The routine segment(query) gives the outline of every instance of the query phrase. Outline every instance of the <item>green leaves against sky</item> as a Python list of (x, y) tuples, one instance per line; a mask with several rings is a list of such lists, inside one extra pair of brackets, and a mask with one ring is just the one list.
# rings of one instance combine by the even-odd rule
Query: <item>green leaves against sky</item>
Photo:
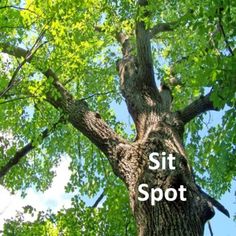
[[(49, 214), (39, 218), (34, 225), (21, 225), (22, 235), (26, 235), (23, 227), (46, 227), (54, 236), (60, 228), (65, 229), (65, 235), (73, 235), (70, 230), (101, 224), (104, 235), (114, 235), (115, 230), (119, 230), (117, 235), (133, 235), (134, 229), (128, 206), (128, 197), (124, 187), (114, 175), (105, 157), (85, 137), (74, 130), (60, 111), (56, 110), (45, 101), (45, 93), (50, 91), (51, 80), (43, 76), (41, 72), (51, 68), (56, 72), (61, 83), (78, 99), (85, 99), (92, 109), (99, 112), (107, 122), (124, 136), (134, 135), (126, 132), (125, 125), (119, 123), (111, 106), (112, 102), (120, 103), (122, 99), (119, 90), (116, 63), (120, 56), (120, 47), (116, 39), (116, 32), (122, 28), (131, 38), (135, 45), (134, 24), (139, 18), (143, 9), (138, 9), (136, 1), (128, 0), (115, 1), (105, 0), (82, 1), (68, 0), (38, 0), (12, 1), (0, 1), (0, 49), (4, 43), (24, 48), (35, 54), (29, 63), (22, 63), (25, 58), (15, 58), (2, 53), (0, 59), (0, 92), (4, 91), (20, 63), (24, 64), (15, 77), (16, 85), (0, 98), (0, 135), (1, 151), (0, 166), (4, 166), (17, 150), (32, 141), (36, 148), (5, 176), (1, 184), (13, 191), (34, 187), (42, 192), (51, 186), (55, 168), (65, 155), (71, 158), (70, 170), (71, 178), (66, 188), (67, 192), (93, 197), (104, 188), (107, 197), (102, 208), (96, 209), (89, 208), (79, 199), (73, 199), (73, 208), (63, 209), (56, 215)], [(195, 1), (191, 0), (179, 1), (164, 1), (150, 0), (148, 8), (151, 13), (145, 20), (146, 24), (150, 29), (159, 23), (172, 22), (172, 30), (158, 34), (152, 39), (153, 56), (156, 76), (171, 86), (173, 90), (173, 111), (182, 108), (214, 87), (212, 98), (215, 105), (221, 109), (222, 120), (212, 127), (205, 126), (206, 118), (200, 117), (190, 123), (186, 131), (186, 146), (192, 161), (199, 183), (212, 193), (219, 197), (230, 188), (230, 184), (236, 173), (235, 142), (235, 110), (236, 62), (235, 58), (236, 16), (236, 2), (227, 0), (211, 1)], [(49, 137), (42, 140), (42, 133), (47, 127), (50, 131)], [(181, 82), (175, 87), (171, 84), (172, 76)], [(73, 224), (75, 214), (82, 220)], [(124, 114), (125, 123), (128, 115)], [(58, 228), (53, 228), (56, 221)]]

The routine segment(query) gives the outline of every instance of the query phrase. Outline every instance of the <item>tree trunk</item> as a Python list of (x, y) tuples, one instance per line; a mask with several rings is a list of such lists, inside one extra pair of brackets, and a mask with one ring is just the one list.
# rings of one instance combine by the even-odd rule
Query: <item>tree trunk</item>
[[(135, 45), (124, 33), (117, 34), (117, 39), (121, 44), (123, 55), (123, 59), (119, 60), (117, 64), (120, 80), (120, 86), (121, 92), (126, 102), (129, 112), (133, 119), (136, 129), (137, 134), (136, 139), (133, 143), (121, 143), (116, 146), (116, 157), (111, 158), (118, 161), (112, 164), (115, 172), (125, 183), (128, 189), (131, 207), (134, 216), (136, 220), (139, 236), (202, 236), (205, 222), (214, 216), (214, 211), (212, 206), (196, 185), (188, 159), (183, 146), (183, 139), (184, 125), (196, 116), (213, 107), (208, 98), (205, 98), (194, 103), (182, 111), (176, 112), (171, 111), (172, 94), (170, 89), (164, 83), (159, 90), (155, 82), (151, 49), (151, 44), (150, 33), (142, 20), (136, 22), (136, 29), (135, 33), (136, 41)], [(164, 165), (164, 160), (161, 153), (165, 152), (167, 156), (172, 154), (175, 158), (175, 169), (170, 167), (154, 169), (149, 167), (153, 164), (149, 159), (149, 155), (154, 152), (159, 154), (158, 160)], [(170, 188), (173, 194), (168, 197), (154, 203), (150, 199), (150, 194), (158, 188), (161, 191), (170, 193)], [(138, 3), (142, 12), (140, 18), (149, 16), (148, 4), (148, 0), (139, 0)], [(185, 195), (186, 200), (179, 195), (172, 201), (167, 201), (173, 199), (174, 193), (178, 191), (181, 186), (186, 189)], [(145, 194), (149, 193), (149, 198), (144, 201), (143, 197), (144, 193), (140, 191), (140, 187), (145, 183)]]
[[(185, 154), (180, 139), (175, 131), (169, 127), (162, 121), (151, 129), (145, 134), (145, 138), (129, 145), (121, 143), (117, 149), (118, 165), (121, 171), (120, 176), (126, 184), (129, 192), (130, 202), (133, 214), (136, 220), (139, 236), (199, 236), (203, 235), (204, 227), (205, 222), (211, 218), (214, 214), (213, 208), (199, 191), (194, 182), (190, 168)], [(188, 190), (185, 193), (186, 201), (182, 201), (178, 195), (177, 199), (173, 201), (168, 201), (164, 198), (160, 201), (156, 201), (153, 206), (150, 199), (151, 188), (159, 188), (165, 192), (168, 188), (173, 188), (177, 191), (181, 184)], [(162, 153), (164, 150), (168, 154), (172, 154), (175, 158), (174, 162), (175, 170), (168, 168), (163, 169), (151, 170), (149, 165), (152, 165), (149, 159), (149, 155), (154, 152)], [(147, 184), (148, 187), (144, 189), (149, 193), (149, 199), (145, 201), (140, 201), (139, 197), (143, 195), (139, 190), (140, 184)], [(160, 156), (159, 160), (162, 164), (162, 159)]]

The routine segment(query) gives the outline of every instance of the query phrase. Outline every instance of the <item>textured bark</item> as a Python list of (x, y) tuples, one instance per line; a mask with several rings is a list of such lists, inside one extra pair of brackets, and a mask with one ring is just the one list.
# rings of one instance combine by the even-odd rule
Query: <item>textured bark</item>
[[(176, 131), (165, 121), (161, 121), (154, 127), (145, 133), (145, 138), (129, 145), (120, 145), (117, 153), (119, 161), (119, 168), (121, 176), (128, 188), (129, 192), (131, 208), (137, 223), (139, 236), (188, 236), (199, 236), (203, 235), (204, 225), (207, 220), (211, 218), (214, 214), (212, 206), (202, 194), (196, 186), (193, 179), (190, 166), (179, 137)], [(170, 202), (163, 200), (152, 206), (150, 200), (142, 202), (138, 200), (139, 195), (138, 186), (144, 183), (149, 186), (148, 191), (150, 194), (151, 188), (160, 188), (165, 191), (168, 188), (175, 188), (176, 190), (182, 185), (188, 189), (186, 194), (187, 200), (186, 202), (177, 199), (176, 201)], [(150, 170), (148, 167), (149, 161), (148, 157), (151, 152), (162, 152), (171, 153), (176, 157), (175, 170), (166, 169), (164, 170)]]
[[(214, 216), (214, 211), (211, 203), (195, 184), (190, 165), (182, 143), (184, 124), (193, 118), (209, 109), (214, 109), (208, 97), (200, 101), (195, 102), (182, 111), (174, 113), (171, 110), (171, 104), (172, 98), (170, 89), (157, 89), (154, 78), (151, 51), (150, 33), (145, 27), (145, 23), (141, 21), (136, 23), (136, 40), (137, 54), (127, 54), (126, 45), (120, 39), (123, 55), (123, 59), (118, 62), (118, 68), (120, 79), (120, 87), (130, 113), (136, 126), (137, 136), (134, 143), (120, 144), (116, 146), (116, 157), (118, 165), (118, 175), (125, 183), (128, 188), (131, 208), (137, 223), (138, 233), (139, 236), (202, 236), (205, 222)], [(170, 203), (164, 199), (152, 206), (150, 200), (142, 202), (138, 200), (140, 194), (138, 190), (139, 185), (144, 183), (148, 185), (148, 191), (150, 195), (151, 188), (160, 188), (164, 191), (169, 188), (175, 188), (176, 190), (182, 185), (187, 188), (187, 202), (178, 199)], [(166, 169), (162, 170), (150, 170), (149, 165), (149, 155), (153, 152), (161, 153), (163, 151), (176, 157), (175, 170)], [(149, 3), (145, 0), (138, 1), (140, 7), (144, 7)], [(129, 38), (126, 36), (124, 41), (128, 42)], [(149, 13), (144, 11), (145, 16)]]
[[(204, 225), (207, 220), (211, 218), (214, 214), (213, 208), (211, 204), (198, 189), (194, 181), (187, 157), (182, 143), (182, 139), (184, 123), (178, 113), (174, 113), (165, 107), (169, 104), (170, 96), (156, 96), (152, 96), (152, 89), (147, 84), (144, 88), (136, 86), (137, 80), (141, 79), (138, 74), (133, 73), (134, 59), (126, 60), (122, 63), (131, 63), (122, 70), (120, 70), (121, 86), (122, 92), (126, 99), (127, 105), (137, 127), (137, 138), (133, 144), (117, 145), (117, 155), (119, 174), (120, 178), (124, 180), (129, 191), (131, 207), (138, 226), (139, 236), (157, 235), (158, 236), (184, 236), (188, 235), (199, 236), (203, 235)], [(171, 187), (177, 189), (182, 185), (187, 188), (187, 202), (183, 202), (179, 200), (172, 202), (164, 201), (158, 202), (155, 206), (151, 206), (150, 201), (142, 202), (138, 200), (138, 186), (143, 183), (148, 184), (150, 194), (151, 188), (160, 188), (164, 190)], [(173, 154), (176, 158), (176, 170), (159, 170), (153, 171), (148, 168), (148, 157), (151, 152), (164, 152)]]
[[(129, 111), (133, 118), (137, 129), (137, 136), (134, 142), (130, 143), (117, 135), (106, 123), (99, 114), (90, 110), (87, 104), (84, 100), (75, 100), (69, 92), (60, 84), (59, 79), (55, 73), (50, 69), (42, 72), (45, 76), (53, 78), (53, 82), (50, 90), (46, 91), (47, 101), (67, 115), (69, 121), (74, 127), (85, 135), (106, 154), (113, 168), (115, 174), (121, 178), (126, 185), (129, 192), (130, 202), (131, 208), (137, 223), (139, 236), (187, 236), (202, 236), (205, 222), (212, 217), (214, 213), (211, 205), (195, 184), (184, 148), (182, 144), (182, 138), (184, 123), (191, 118), (213, 107), (209, 106), (202, 106), (202, 102), (197, 102), (191, 105), (180, 114), (171, 112), (170, 105), (170, 96), (163, 96), (162, 92), (157, 89), (153, 75), (152, 60), (149, 51), (149, 47), (142, 47), (140, 44), (140, 52), (138, 57), (129, 55), (129, 39), (125, 37), (122, 44), (124, 58), (118, 62), (118, 67), (120, 78), (120, 85), (122, 93), (125, 98)], [(187, 189), (187, 202), (183, 202), (179, 200), (172, 202), (163, 201), (159, 202), (154, 206), (151, 206), (150, 201), (142, 202), (138, 200), (139, 195), (138, 190), (138, 186), (143, 183), (146, 183), (150, 189), (159, 187), (165, 190), (171, 187), (177, 189), (180, 185), (184, 185)], [(150, 153), (163, 151), (173, 154), (176, 158), (176, 170), (159, 170), (153, 171), (148, 168), (148, 157)], [(23, 49), (17, 48), (17, 50), (11, 49), (8, 54), (16, 53), (16, 57), (27, 55)], [(136, 26), (141, 28), (141, 33), (137, 29), (137, 36), (142, 38), (145, 32), (142, 24)], [(146, 53), (147, 58), (139, 59), (141, 53)], [(58, 96), (52, 96), (52, 90), (57, 91)], [(145, 38), (146, 43), (150, 43), (148, 37)], [(145, 71), (141, 72), (143, 67), (147, 67)], [(8, 48), (4, 48), (6, 53)]]

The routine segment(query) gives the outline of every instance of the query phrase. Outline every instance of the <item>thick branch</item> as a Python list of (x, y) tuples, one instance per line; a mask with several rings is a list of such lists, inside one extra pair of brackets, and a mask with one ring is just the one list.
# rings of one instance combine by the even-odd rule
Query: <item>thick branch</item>
[[(86, 136), (101, 150), (108, 156), (112, 156), (115, 150), (114, 148), (119, 142), (126, 142), (112, 130), (101, 117), (99, 114), (90, 110), (86, 102), (82, 100), (74, 100), (72, 95), (67, 91), (59, 81), (57, 75), (50, 69), (44, 71), (40, 71), (48, 78), (53, 78), (53, 82), (51, 86), (51, 90), (57, 90), (59, 97), (52, 96), (51, 91), (47, 91), (46, 94), (47, 101), (51, 104), (57, 109), (62, 110), (68, 117), (69, 122), (78, 130), (82, 132)], [(2, 52), (7, 53), (13, 56), (18, 57), (26, 57), (28, 52), (22, 48), (10, 46), (9, 44), (0, 44), (2, 48)]]
[(134, 121), (137, 132), (137, 139), (141, 139), (144, 134), (149, 123), (149, 121), (153, 123), (155, 114), (159, 112), (161, 99), (160, 94), (156, 86), (154, 75), (150, 38), (149, 31), (146, 27), (143, 18), (150, 16), (147, 7), (148, 1), (144, 0), (139, 0), (138, 2), (140, 11), (138, 17), (135, 27), (136, 47), (138, 49), (131, 53), (132, 47), (129, 37), (122, 32), (117, 34), (116, 38), (122, 47), (123, 59), (118, 61), (117, 66), (120, 79), (120, 88), (128, 108), (128, 110)]
[(22, 58), (20, 57), (27, 58), (28, 53), (29, 55), (29, 50), (26, 50), (20, 47), (16, 47), (11, 45), (8, 43), (0, 43), (0, 50), (4, 53), (11, 55), (17, 58)]
[(181, 119), (184, 123), (185, 124), (187, 123), (196, 117), (207, 111), (214, 110), (219, 110), (215, 107), (214, 107), (213, 103), (210, 99), (211, 93), (209, 93), (205, 96), (202, 96), (190, 104), (185, 108), (183, 110), (179, 111), (179, 114)]
[(123, 32), (120, 32), (116, 34), (116, 38), (119, 43), (121, 44), (122, 50), (123, 58), (128, 58), (126, 57), (130, 56), (130, 52), (132, 51), (132, 47), (131, 46), (129, 37)]
[[(79, 100), (74, 100), (71, 94), (62, 86), (58, 80), (53, 80), (53, 89), (57, 88), (56, 89), (59, 94), (58, 98), (53, 97), (49, 91), (47, 94), (47, 99), (49, 103), (53, 105), (56, 109), (60, 109), (68, 116), (68, 120), (76, 129), (80, 131), (86, 136), (102, 151), (108, 156), (112, 156), (114, 151), (114, 147), (119, 143), (125, 141), (121, 137), (116, 134), (106, 123), (99, 114), (90, 110), (89, 109), (88, 105), (83, 99)], [(47, 77), (53, 76), (54, 79), (57, 76), (50, 70), (44, 73)]]

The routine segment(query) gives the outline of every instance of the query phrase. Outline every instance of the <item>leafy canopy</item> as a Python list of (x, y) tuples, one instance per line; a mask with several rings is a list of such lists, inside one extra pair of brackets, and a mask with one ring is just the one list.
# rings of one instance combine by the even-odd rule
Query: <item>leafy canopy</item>
[[(128, 125), (118, 120), (113, 109), (115, 103), (121, 103), (122, 99), (119, 90), (116, 62), (122, 54), (115, 35), (122, 29), (131, 39), (135, 45), (134, 24), (142, 14), (143, 8), (137, 8), (137, 1), (129, 0), (89, 0), (85, 1), (65, 0), (35, 0), (17, 1), (9, 0), (0, 2), (0, 48), (4, 43), (24, 48), (35, 54), (28, 63), (24, 63), (14, 79), (18, 84), (0, 96), (1, 148), (0, 166), (4, 166), (17, 151), (31, 140), (36, 147), (5, 176), (1, 184), (13, 192), (21, 189), (23, 196), (27, 188), (32, 187), (42, 192), (49, 188), (55, 173), (55, 168), (66, 155), (70, 157), (71, 178), (65, 189), (66, 192), (75, 194), (71, 209), (63, 209), (55, 215), (51, 213), (40, 213), (35, 223), (18, 224), (22, 217), (17, 218), (5, 226), (5, 234), (17, 230), (18, 235), (27, 235), (31, 228), (41, 236), (46, 231), (55, 236), (61, 230), (67, 235), (79, 235), (77, 230), (85, 228), (92, 232), (99, 232), (103, 235), (133, 235), (134, 227), (131, 215), (129, 211), (127, 194), (123, 185), (113, 174), (108, 162), (102, 153), (81, 134), (76, 131), (65, 119), (61, 120), (62, 112), (54, 108), (45, 101), (45, 92), (52, 82), (40, 72), (52, 68), (57, 74), (60, 81), (76, 99), (85, 99), (93, 110), (98, 111), (111, 127), (124, 136), (131, 139), (135, 134), (126, 130)], [(214, 88), (211, 98), (216, 106), (221, 109), (222, 120), (217, 125), (208, 127), (206, 124), (208, 116), (200, 116), (189, 124), (186, 130), (186, 147), (199, 183), (218, 198), (230, 188), (230, 184), (236, 172), (235, 145), (236, 141), (235, 110), (235, 81), (236, 67), (235, 63), (236, 9), (236, 2), (227, 0), (211, 1), (164, 1), (150, 0), (148, 6), (150, 14), (144, 19), (149, 30), (161, 23), (170, 23), (172, 29), (153, 36), (152, 45), (156, 77), (165, 81), (173, 90), (173, 110), (181, 109), (195, 99)], [(25, 60), (1, 54), (0, 73), (0, 91), (4, 91), (17, 68)], [(90, 208), (82, 201), (81, 196), (95, 197), (102, 189), (105, 189), (106, 200), (101, 208)], [(51, 131), (47, 138), (42, 138), (42, 131), (47, 128)], [(172, 86), (173, 78), (178, 81), (177, 85)]]

